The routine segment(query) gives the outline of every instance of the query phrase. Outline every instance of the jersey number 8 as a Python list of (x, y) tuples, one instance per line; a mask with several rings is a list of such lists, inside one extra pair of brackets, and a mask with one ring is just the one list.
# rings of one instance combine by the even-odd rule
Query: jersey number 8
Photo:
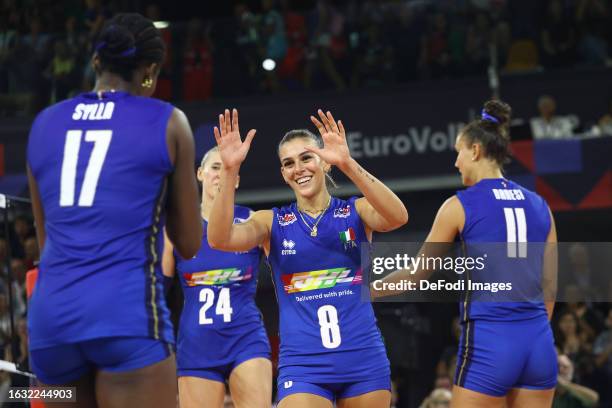
[(341, 343), (340, 329), (338, 323), (337, 309), (331, 305), (324, 305), (319, 308), (317, 312), (320, 328), (320, 332), (323, 346), (326, 348), (331, 349), (337, 348)]

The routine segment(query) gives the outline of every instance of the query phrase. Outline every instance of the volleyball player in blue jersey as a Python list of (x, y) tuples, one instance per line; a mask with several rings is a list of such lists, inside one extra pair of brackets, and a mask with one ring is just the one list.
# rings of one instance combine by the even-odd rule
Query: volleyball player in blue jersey
[[(549, 321), (553, 311), (557, 261), (556, 256), (556, 231), (553, 217), (546, 203), (540, 196), (503, 177), (502, 167), (509, 157), (509, 141), (508, 128), (511, 112), (510, 106), (500, 101), (492, 100), (485, 103), (481, 118), (470, 123), (460, 133), (456, 141), (457, 158), (455, 164), (461, 174), (463, 184), (468, 187), (446, 201), (439, 210), (422, 251), (425, 257), (436, 256), (440, 249), (436, 243), (452, 243), (458, 235), (467, 250), (480, 246), (496, 253), (495, 257), (489, 257), (485, 271), (501, 282), (508, 281), (528, 293), (540, 294), (536, 296), (499, 295), (485, 300), (481, 293), (467, 292), (460, 305), (460, 317), (463, 329), (458, 354), (451, 407), (501, 407), (551, 407), (557, 375), (556, 353)], [(429, 272), (420, 270), (411, 275), (401, 270), (384, 278), (383, 282), (395, 282), (405, 279), (414, 281), (426, 278)], [(497, 247), (486, 243), (506, 243), (497, 254)], [(373, 291), (374, 296), (390, 294), (384, 291)], [(530, 246), (526, 243), (548, 243)]]
[(77, 407), (175, 407), (177, 390), (175, 360), (172, 352), (173, 332), (163, 294), (161, 260), (164, 224), (177, 250), (185, 259), (193, 256), (200, 246), (201, 226), (198, 210), (197, 184), (193, 173), (194, 145), (190, 127), (184, 114), (169, 104), (151, 98), (164, 54), (163, 40), (152, 22), (137, 14), (120, 14), (107, 22), (100, 34), (93, 60), (97, 78), (94, 90), (51, 106), (38, 115), (32, 127), (27, 150), (28, 175), (39, 244), (42, 251), (39, 277), (29, 304), (30, 363), (40, 383), (76, 387)]
[[(245, 159), (255, 132), (251, 129), (243, 143), (239, 135), (238, 112), (226, 110), (220, 117), (220, 127), (214, 131), (223, 165), (223, 170), (208, 226), (208, 238), (211, 246), (228, 251), (244, 251), (259, 245), (263, 246), (272, 268), (280, 315), (280, 347), (278, 389), (279, 407), (330, 408), (335, 401), (338, 407), (388, 407), (390, 402), (390, 372), (389, 363), (371, 304), (361, 300), (361, 291), (369, 289), (362, 285), (361, 244), (370, 242), (373, 231), (390, 231), (407, 222), (408, 214), (398, 197), (382, 183), (367, 172), (350, 156), (342, 122), (336, 122), (330, 113), (317, 112), (320, 118), (310, 117), (321, 134), (321, 138), (306, 130), (289, 131), (281, 140), (278, 150), (281, 166), (281, 174), (296, 196), (296, 202), (280, 208), (255, 212), (246, 223), (234, 224), (231, 209), (234, 204), (234, 187), (240, 166)], [(344, 200), (331, 196), (326, 186), (326, 175), (334, 164), (354, 182), (365, 197)]]
[[(175, 252), (171, 243), (167, 241), (164, 250), (163, 264), (164, 274), (170, 277), (178, 273), (185, 299), (179, 326), (177, 346), (177, 363), (180, 406), (184, 408), (222, 408), (225, 396), (225, 381), (228, 380), (232, 400), (237, 407), (269, 408), (272, 395), (272, 368), (270, 360), (270, 348), (259, 310), (254, 300), (262, 251), (257, 247), (238, 253), (223, 252), (213, 249), (208, 245), (206, 227), (219, 182), (222, 165), (217, 146), (205, 153), (197, 172), (197, 178), (202, 184), (201, 214), (203, 227), (202, 246), (193, 259), (185, 259)], [(241, 206), (234, 206), (234, 223), (244, 223), (251, 215), (251, 210)]]

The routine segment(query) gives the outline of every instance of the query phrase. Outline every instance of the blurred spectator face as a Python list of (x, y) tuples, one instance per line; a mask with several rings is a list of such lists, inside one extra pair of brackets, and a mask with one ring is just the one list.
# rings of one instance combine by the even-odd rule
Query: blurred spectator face
[(38, 260), (39, 251), (38, 249), (38, 245), (36, 241), (36, 238), (32, 237), (29, 237), (24, 243), (24, 248), (25, 256), (27, 259), (34, 260)]
[(450, 378), (446, 376), (442, 377), (437, 377), (434, 383), (434, 388), (438, 389), (438, 388), (450, 390), (452, 389), (452, 384)]
[(574, 243), (569, 250), (569, 256), (570, 262), (574, 268), (576, 272), (578, 272), (588, 268), (588, 252), (585, 246), (579, 243)]
[(99, 0), (86, 0), (85, 3), (87, 8), (89, 9), (93, 9), (99, 7)]
[[(24, 239), (30, 232), (30, 226), (28, 222), (28, 221), (23, 218), (16, 218), (14, 224), (14, 228), (15, 232), (20, 239)], [(56, 46), (56, 52), (57, 50), (57, 44)]]
[(35, 35), (41, 32), (41, 23), (39, 19), (37, 18), (33, 18), (30, 23), (30, 34)]
[(26, 271), (26, 267), (24, 262), (20, 259), (13, 259), (11, 262), (11, 269), (13, 276), (13, 278), (21, 284), (25, 282)]
[(559, 328), (563, 334), (567, 336), (570, 335), (576, 334), (577, 326), (577, 322), (575, 316), (571, 313), (564, 313), (560, 319), (558, 324)]
[(436, 389), (431, 393), (428, 408), (446, 408), (450, 406), (451, 397), (452, 395), (450, 391), (446, 389)]
[(459, 317), (455, 317), (452, 322), (451, 331), (452, 334), (454, 339), (458, 341), (460, 339), (461, 335), (461, 327)]
[(274, 4), (274, 0), (262, 0), (262, 9), (265, 11), (269, 11), (269, 10), (273, 9)]
[(68, 16), (65, 23), (65, 29), (66, 31), (71, 33), (76, 31), (76, 24), (77, 22), (76, 17), (72, 16)]
[(435, 30), (435, 31), (440, 32), (444, 32), (446, 29), (446, 18), (444, 14), (440, 13), (435, 16), (434, 24)]
[(608, 314), (605, 324), (606, 322), (606, 327), (611, 330), (612, 330), (612, 308), (610, 308), (609, 312), (608, 310)]
[(161, 13), (159, 7), (155, 4), (150, 4), (146, 6), (145, 12), (145, 16), (149, 19), (153, 21), (157, 21), (160, 20)]
[(550, 117), (554, 116), (556, 109), (556, 103), (553, 97), (548, 96), (544, 96), (539, 99), (538, 105), (538, 109), (542, 117)]
[(6, 314), (8, 309), (8, 303), (7, 298), (5, 293), (0, 293), (0, 318)]
[(564, 298), (563, 300), (569, 303), (578, 303), (579, 301), (584, 299), (581, 289), (578, 286), (574, 285), (567, 285), (564, 292)]
[(2, 239), (0, 239), (0, 261), (5, 259), (7, 255), (7, 245), (6, 240)]
[(559, 375), (564, 379), (571, 382), (573, 378), (573, 373), (574, 369), (573, 364), (567, 355), (561, 353), (558, 358)]

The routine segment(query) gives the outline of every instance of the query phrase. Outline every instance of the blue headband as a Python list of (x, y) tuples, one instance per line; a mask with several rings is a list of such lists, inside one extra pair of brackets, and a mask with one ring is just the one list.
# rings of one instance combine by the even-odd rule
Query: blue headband
[(493, 122), (499, 124), (499, 120), (495, 117), (489, 114), (484, 110), (486, 109), (482, 109), (481, 114), (481, 120)]
[[(136, 47), (132, 47), (128, 49), (119, 54), (122, 57), (126, 57), (133, 56), (136, 52)], [(106, 42), (102, 41), (103, 42), (98, 43), (96, 47), (95, 46), (95, 51), (98, 52), (107, 45)]]

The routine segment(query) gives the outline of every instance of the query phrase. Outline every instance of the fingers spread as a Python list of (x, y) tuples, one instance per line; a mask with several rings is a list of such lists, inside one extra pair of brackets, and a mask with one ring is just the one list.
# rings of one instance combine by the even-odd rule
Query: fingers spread
[(313, 116), (311, 114), (310, 118), (312, 122), (317, 128), (318, 129), (320, 134), (323, 135), (321, 134), (325, 133), (325, 129), (322, 123)]
[(338, 127), (334, 118), (330, 111), (327, 111), (326, 116), (326, 117), (328, 120), (331, 128), (334, 132), (338, 133), (339, 131)]
[(217, 145), (220, 145), (221, 143), (221, 135), (218, 128), (215, 126), (213, 130), (214, 135)]

